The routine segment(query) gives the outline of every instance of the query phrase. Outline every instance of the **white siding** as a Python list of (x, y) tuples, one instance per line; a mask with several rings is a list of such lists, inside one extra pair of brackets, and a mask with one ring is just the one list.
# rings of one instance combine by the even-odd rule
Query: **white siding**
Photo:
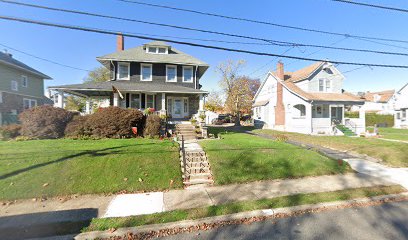
[[(286, 115), (285, 118), (285, 130), (291, 132), (297, 132), (301, 133), (310, 134), (311, 132), (311, 105), (307, 102), (301, 98), (284, 88), (283, 95), (285, 110)], [(306, 116), (302, 117), (295, 116), (294, 111), (295, 111), (294, 106), (298, 104), (301, 104), (305, 106), (306, 112)]]

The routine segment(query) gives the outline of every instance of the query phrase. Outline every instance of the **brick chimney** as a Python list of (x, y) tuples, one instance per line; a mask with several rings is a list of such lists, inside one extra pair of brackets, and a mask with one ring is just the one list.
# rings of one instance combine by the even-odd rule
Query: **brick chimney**
[(279, 81), (284, 81), (284, 67), (283, 63), (279, 61), (277, 65), (277, 77), (279, 78), (277, 84), (277, 98), (275, 110), (275, 125), (284, 126), (285, 124), (285, 110), (283, 102), (283, 87), (281, 82)]
[(119, 51), (123, 51), (124, 49), (124, 38), (122, 34), (118, 34), (120, 35), (117, 35), (117, 46), (116, 50)]

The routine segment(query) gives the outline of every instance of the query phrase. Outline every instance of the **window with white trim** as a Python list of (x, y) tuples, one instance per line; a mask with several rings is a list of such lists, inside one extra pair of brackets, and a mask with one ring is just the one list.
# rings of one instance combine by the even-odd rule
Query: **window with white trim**
[(326, 79), (325, 82), (325, 90), (326, 92), (330, 92), (331, 90), (331, 80), (330, 79)]
[(324, 80), (323, 79), (319, 79), (319, 92), (323, 92), (324, 90)]
[(132, 108), (136, 108), (140, 109), (141, 107), (141, 94), (135, 93), (137, 94), (131, 94), (131, 106)]
[(22, 87), (28, 87), (28, 77), (23, 75), (21, 77), (21, 81)]
[(147, 47), (146, 50), (147, 53), (156, 54), (168, 54), (168, 48), (166, 47)]
[(23, 105), (24, 109), (27, 109), (32, 108), (36, 106), (37, 106), (37, 100), (33, 99), (29, 99), (25, 98), (23, 100)]
[(154, 108), (154, 95), (146, 94), (146, 108)]
[(13, 80), (11, 82), (11, 90), (16, 91), (18, 91), (18, 82)]
[(329, 79), (319, 79), (319, 92), (331, 92), (331, 80)]
[(406, 120), (404, 119), (406, 119), (407, 112), (406, 108), (405, 110), (402, 110), (402, 119)]
[(183, 82), (193, 82), (193, 67), (191, 66), (183, 66)]
[(188, 100), (186, 97), (184, 100), (184, 113), (188, 113)]
[(306, 110), (305, 105), (301, 104), (298, 104), (293, 106), (293, 115), (292, 113), (293, 118), (304, 118), (306, 115)]
[(167, 65), (166, 68), (166, 82), (177, 82), (177, 66), (175, 65)]
[(141, 81), (152, 81), (152, 64), (141, 64)]
[(117, 80), (130, 80), (130, 63), (118, 63), (117, 78)]

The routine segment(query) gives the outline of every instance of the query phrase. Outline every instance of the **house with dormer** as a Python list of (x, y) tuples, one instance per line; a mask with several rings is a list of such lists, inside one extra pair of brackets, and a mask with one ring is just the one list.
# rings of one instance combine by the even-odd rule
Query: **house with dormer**
[(158, 113), (167, 115), (172, 118), (176, 119), (189, 118), (199, 112), (204, 110), (204, 97), (208, 92), (201, 90), (200, 79), (209, 67), (208, 64), (169, 45), (164, 42), (156, 41), (147, 43), (141, 46), (124, 50), (124, 37), (118, 34), (117, 41), (117, 48), (115, 52), (95, 58), (105, 67), (111, 71), (111, 80), (104, 82), (76, 84), (49, 87), (50, 90), (57, 92), (58, 99), (58, 103), (63, 103), (65, 95), (70, 94), (86, 98), (87, 100), (87, 112), (90, 113), (90, 106), (93, 100), (100, 99), (108, 99), (108, 105), (126, 108), (134, 108), (142, 110), (149, 108), (153, 108)]
[[(347, 92), (343, 88), (343, 82), (345, 78), (337, 68), (329, 62), (318, 62), (299, 70), (292, 72), (285, 72), (283, 63), (279, 61), (276, 72), (269, 72), (255, 96), (253, 102), (253, 116), (255, 126), (270, 129), (309, 134), (336, 135), (355, 135), (365, 132), (365, 113), (362, 107), (364, 100), (357, 96)], [(360, 112), (358, 118), (345, 118), (344, 112), (352, 106), (359, 107)]]

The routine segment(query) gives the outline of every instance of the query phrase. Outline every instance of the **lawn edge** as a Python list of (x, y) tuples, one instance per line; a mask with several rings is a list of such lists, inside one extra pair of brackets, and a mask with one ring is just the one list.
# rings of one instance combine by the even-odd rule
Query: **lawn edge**
[(372, 206), (379, 205), (383, 203), (404, 201), (408, 201), (408, 192), (404, 192), (402, 193), (385, 195), (370, 197), (358, 198), (349, 200), (319, 203), (272, 209), (267, 209), (250, 211), (231, 214), (205, 218), (194, 220), (187, 220), (161, 224), (155, 224), (135, 227), (121, 228), (117, 229), (113, 232), (109, 230), (87, 232), (77, 235), (74, 239), (79, 240), (101, 238), (121, 237), (130, 234), (134, 235), (143, 234), (151, 234), (152, 237), (162, 234), (169, 235), (207, 229), (208, 225), (214, 228), (225, 225), (243, 223), (248, 223), (263, 220), (277, 218), (285, 218), (293, 216), (300, 215), (312, 212), (321, 212), (345, 208)]

